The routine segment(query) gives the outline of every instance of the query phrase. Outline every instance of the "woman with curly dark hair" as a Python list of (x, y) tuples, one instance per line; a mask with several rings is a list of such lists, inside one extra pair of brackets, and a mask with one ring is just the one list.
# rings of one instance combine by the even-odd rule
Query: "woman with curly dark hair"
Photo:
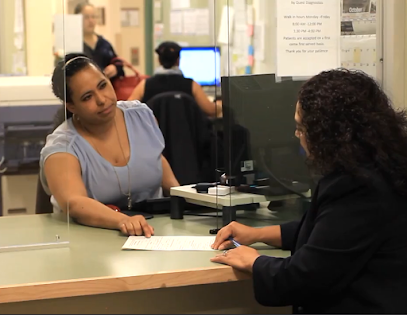
[[(213, 246), (216, 250), (231, 248), (231, 237), (242, 246), (227, 250), (212, 260), (253, 274), (255, 297), (259, 303), (269, 306), (294, 306), (294, 313), (407, 313), (407, 121), (405, 112), (395, 110), (386, 95), (374, 80), (362, 72), (340, 69), (320, 73), (305, 83), (299, 93), (295, 119), (298, 125), (295, 133), (308, 156), (309, 163), (322, 177), (313, 196), (310, 210), (305, 214), (301, 221), (257, 229), (234, 222), (220, 230)], [(281, 258), (262, 256), (254, 249), (246, 246), (260, 242), (292, 251), (291, 257)]]

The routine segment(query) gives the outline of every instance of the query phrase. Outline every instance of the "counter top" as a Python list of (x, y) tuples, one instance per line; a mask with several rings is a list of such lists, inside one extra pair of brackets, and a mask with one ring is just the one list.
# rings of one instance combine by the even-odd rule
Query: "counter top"
[[(69, 246), (58, 248), (19, 250), (0, 252), (0, 303), (68, 297), (150, 289), (216, 283), (249, 279), (248, 275), (235, 271), (229, 267), (210, 262), (210, 258), (217, 253), (211, 251), (203, 252), (129, 251), (120, 250), (127, 238), (116, 231), (86, 227), (71, 223), (68, 235), (67, 223), (55, 214), (0, 217), (0, 246), (5, 246), (5, 238), (13, 245), (27, 243), (54, 241), (56, 235), (60, 235), (62, 241), (69, 239)], [(167, 215), (148, 220), (154, 226), (156, 235), (207, 235), (210, 228), (216, 227), (216, 218), (187, 216), (184, 220), (171, 220)], [(265, 246), (259, 251), (263, 254), (284, 257), (288, 256), (289, 252), (272, 249)]]

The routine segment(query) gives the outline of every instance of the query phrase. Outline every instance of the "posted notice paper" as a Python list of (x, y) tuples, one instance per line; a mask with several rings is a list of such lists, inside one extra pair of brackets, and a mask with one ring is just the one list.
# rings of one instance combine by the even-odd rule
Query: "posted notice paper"
[(277, 76), (301, 76), (306, 77), (315, 75), (324, 70), (329, 70), (340, 66), (340, 53), (341, 17), (340, 0), (321, 0), (309, 1), (286, 0), (282, 1), (277, 1)]
[(147, 238), (143, 236), (130, 236), (127, 240), (121, 249), (134, 250), (164, 251), (214, 251), (211, 247), (215, 240), (216, 236), (152, 236), (151, 238)]

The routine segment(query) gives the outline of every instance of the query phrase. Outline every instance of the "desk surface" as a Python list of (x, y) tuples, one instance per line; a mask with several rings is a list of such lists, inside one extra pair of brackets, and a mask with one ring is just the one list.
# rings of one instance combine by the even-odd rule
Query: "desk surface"
[[(69, 247), (63, 248), (17, 251), (0, 253), (0, 303), (98, 294), (203, 284), (216, 283), (246, 279), (246, 275), (235, 272), (229, 267), (211, 263), (210, 258), (217, 252), (178, 252), (122, 251), (121, 247), (127, 239), (116, 231), (99, 229), (70, 224)], [(29, 234), (31, 240), (40, 241), (44, 239), (52, 239), (53, 235), (66, 231), (64, 220), (54, 214), (24, 216), (0, 218), (0, 239), (7, 237), (21, 238), (15, 243), (23, 243)], [(215, 227), (217, 221), (213, 218), (191, 217), (176, 221), (166, 216), (154, 218), (150, 222), (154, 227), (157, 235), (208, 235), (209, 229)], [(259, 252), (269, 255), (286, 257), (290, 253), (279, 250), (266, 249)], [(14, 232), (10, 234), (11, 226)]]

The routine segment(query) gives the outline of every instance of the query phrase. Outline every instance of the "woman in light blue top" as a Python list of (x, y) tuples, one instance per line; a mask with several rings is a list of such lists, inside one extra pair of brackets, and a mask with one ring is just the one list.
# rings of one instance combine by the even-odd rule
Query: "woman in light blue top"
[(114, 205), (120, 208), (130, 208), (135, 203), (148, 199), (162, 197), (163, 190), (168, 192), (170, 188), (179, 185), (168, 163), (161, 153), (164, 147), (164, 140), (152, 112), (146, 105), (136, 101), (117, 102), (114, 90), (109, 80), (92, 60), (82, 55), (72, 54), (67, 56), (65, 61), (58, 64), (53, 73), (52, 86), (54, 94), (66, 104), (67, 121), (63, 123), (49, 136), (41, 153), (40, 165), (41, 169), (40, 176), (45, 191), (50, 195), (55, 209), (65, 211), (69, 208), (69, 214), (79, 223), (90, 226), (120, 230), (127, 235), (152, 235), (153, 229), (142, 216), (130, 216), (114, 211), (105, 205)]

